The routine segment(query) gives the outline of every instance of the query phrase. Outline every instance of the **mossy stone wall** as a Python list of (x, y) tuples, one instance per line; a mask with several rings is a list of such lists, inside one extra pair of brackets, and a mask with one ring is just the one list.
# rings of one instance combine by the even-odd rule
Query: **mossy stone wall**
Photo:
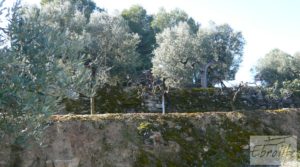
[[(9, 157), (1, 156), (0, 161), (3, 164), (13, 164), (20, 167), (40, 167), (43, 165), (49, 167), (60, 167), (64, 166), (81, 167), (102, 167), (100, 166), (129, 167), (133, 166), (140, 167), (179, 167), (203, 166), (210, 167), (249, 166), (249, 162), (250, 146), (249, 139), (251, 135), (291, 135), (300, 136), (300, 130), (299, 122), (300, 118), (300, 109), (284, 109), (282, 110), (267, 110), (228, 112), (185, 113), (164, 114), (145, 113), (123, 114), (76, 115), (56, 115), (52, 117), (52, 124), (47, 127), (43, 132), (41, 141), (36, 142), (36, 146), (31, 140), (27, 146), (17, 151), (12, 149)], [(0, 150), (3, 155), (11, 151)], [(6, 143), (0, 143), (0, 149), (1, 145)]]
[[(300, 107), (300, 91), (295, 91), (290, 97), (284, 98), (279, 98), (275, 99), (268, 96), (267, 92), (255, 87), (246, 87), (236, 93), (236, 90), (230, 88), (226, 89), (214, 88), (207, 88), (171, 89), (166, 95), (166, 111), (170, 113), (175, 112), (198, 112), (221, 111), (244, 110), (267, 109), (271, 109)], [(161, 93), (149, 90), (139, 87), (125, 88), (115, 86), (113, 87), (106, 87), (98, 91), (96, 98), (96, 109), (97, 113), (122, 113), (145, 112), (161, 112)], [(67, 113), (84, 114), (89, 114), (89, 99), (85, 97), (82, 97), (77, 100), (64, 99), (65, 109)], [(236, 99), (234, 101), (233, 99), (236, 94)]]

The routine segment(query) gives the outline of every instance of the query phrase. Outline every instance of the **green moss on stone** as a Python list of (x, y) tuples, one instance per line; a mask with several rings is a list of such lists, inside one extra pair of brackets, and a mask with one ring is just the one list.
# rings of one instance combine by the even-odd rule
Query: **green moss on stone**
[[(107, 86), (103, 88), (98, 90), (95, 98), (96, 110), (97, 113), (125, 113), (129, 110), (135, 110), (132, 112), (137, 112), (137, 111), (141, 112), (146, 110), (145, 108), (141, 106), (143, 100), (139, 97), (137, 87), (136, 89), (132, 89), (129, 91), (125, 91), (122, 87), (118, 86)], [(78, 114), (81, 113), (89, 113), (90, 103), (89, 99), (85, 97), (82, 96), (77, 100), (68, 99), (64, 99), (63, 102), (65, 105), (66, 112)]]
[(148, 165), (151, 163), (146, 152), (143, 150), (139, 150), (139, 152), (136, 159), (134, 166), (135, 167), (147, 166)]

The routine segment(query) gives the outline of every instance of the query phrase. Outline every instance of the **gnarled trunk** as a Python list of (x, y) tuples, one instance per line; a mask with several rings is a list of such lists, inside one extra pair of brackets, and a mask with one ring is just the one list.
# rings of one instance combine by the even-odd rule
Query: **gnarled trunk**
[(203, 70), (204, 71), (201, 70), (200, 76), (201, 84), (202, 89), (203, 88), (207, 88), (207, 71)]
[(208, 67), (209, 67), (213, 64), (215, 63), (213, 62), (211, 62), (205, 65), (200, 69), (200, 73), (201, 87), (203, 88), (207, 88), (208, 83), (207, 82), (207, 77)]

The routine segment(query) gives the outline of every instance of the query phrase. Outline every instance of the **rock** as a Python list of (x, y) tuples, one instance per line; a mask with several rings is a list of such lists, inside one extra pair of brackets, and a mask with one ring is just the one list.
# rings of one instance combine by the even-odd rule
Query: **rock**
[(6, 163), (8, 162), (0, 161), (0, 167), (5, 167), (10, 166)]
[(203, 149), (204, 152), (206, 152), (210, 149), (209, 148), (208, 146), (204, 146)]
[(249, 149), (249, 145), (242, 145), (241, 148), (246, 150)]
[(47, 160), (46, 163), (46, 167), (55, 167), (53, 161), (51, 160)]
[(162, 105), (160, 104), (155, 104), (155, 107), (159, 109), (163, 108), (162, 107)]
[(268, 108), (266, 106), (262, 106), (261, 105), (260, 109), (264, 110)]
[(154, 147), (155, 146), (159, 146), (157, 145), (163, 144), (164, 141), (160, 132), (153, 132), (153, 133), (149, 138), (153, 140)]
[(75, 159), (67, 160), (54, 160), (53, 165), (54, 163), (54, 167), (78, 167), (79, 165), (80, 160), (77, 158), (73, 158)]
[(177, 130), (181, 130), (182, 127), (180, 125), (176, 125), (175, 127)]
[(192, 137), (186, 137), (185, 140), (189, 142), (193, 141), (195, 139)]
[(163, 150), (167, 152), (172, 152), (170, 153), (174, 152), (178, 153), (180, 150), (180, 146), (177, 142), (173, 141), (168, 141), (168, 147), (167, 147)]

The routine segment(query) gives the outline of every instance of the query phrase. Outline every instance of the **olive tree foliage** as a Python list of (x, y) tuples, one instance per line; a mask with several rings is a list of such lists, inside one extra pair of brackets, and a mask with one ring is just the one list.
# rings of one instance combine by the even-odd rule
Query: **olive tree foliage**
[(278, 49), (273, 49), (263, 57), (259, 60), (255, 68), (256, 72), (257, 72), (256, 77), (257, 78), (262, 81), (267, 86), (271, 86), (275, 84), (276, 82), (281, 86), (284, 81), (292, 81), (292, 80), (297, 78), (299, 79), (300, 66), (299, 61), (300, 60), (299, 55), (295, 54), (295, 56), (292, 56)]
[(298, 52), (293, 55), (292, 68), (293, 73), (294, 71), (295, 77), (295, 78), (300, 79), (300, 52)]
[(190, 26), (195, 33), (199, 28), (199, 24), (194, 21), (193, 18), (189, 17), (185, 11), (179, 9), (175, 9), (168, 12), (162, 7), (156, 14), (152, 15), (148, 15), (146, 10), (141, 6), (135, 5), (122, 11), (122, 17), (127, 21), (132, 32), (136, 33), (140, 36), (141, 40), (138, 46), (137, 50), (140, 54), (140, 56), (142, 63), (141, 67), (138, 68), (139, 71), (151, 69), (152, 65), (151, 60), (153, 56), (153, 51), (157, 46), (155, 37), (156, 33), (162, 32), (166, 28), (170, 28), (177, 25), (179, 22), (186, 21)]
[(232, 29), (228, 24), (218, 25), (212, 23), (209, 28), (204, 28), (199, 30), (195, 39), (195, 54), (196, 58), (194, 61), (194, 69), (195, 83), (200, 82), (202, 87), (207, 87), (208, 84), (212, 86), (225, 80), (234, 80), (237, 71), (242, 60), (243, 51), (243, 47), (245, 42), (241, 32), (237, 32)]
[[(9, 54), (6, 48), (7, 46), (8, 35), (7, 32), (7, 28), (4, 24), (9, 18), (9, 13), (7, 16), (6, 13), (9, 10), (4, 6), (3, 5), (5, 1), (1, 0), (0, 5), (0, 16), (1, 20), (0, 21), (1, 25), (0, 30), (0, 74), (1, 78), (0, 83), (0, 140), (2, 140), (3, 136), (4, 138), (6, 133), (11, 132), (12, 132), (16, 123), (17, 122), (13, 122), (14, 115), (18, 114), (12, 111), (14, 107), (19, 107), (17, 104), (18, 100), (16, 96), (15, 95), (14, 86), (13, 88), (12, 78), (14, 70), (10, 67), (9, 62), (10, 62), (9, 58)], [(17, 4), (12, 12), (15, 12), (16, 8)]]
[(4, 4), (5, 0), (0, 0), (0, 26), (1, 24), (0, 29), (0, 44), (2, 48), (3, 46), (1, 45), (3, 45), (7, 38), (6, 37), (6, 30), (3, 24), (5, 24), (5, 21), (9, 14), (9, 12), (8, 8), (4, 6)]
[[(195, 34), (186, 22), (180, 22), (176, 27), (166, 29), (161, 33), (156, 36), (158, 48), (154, 50), (155, 55), (152, 61), (153, 63), (153, 67), (152, 71), (155, 77), (164, 78), (167, 85), (173, 87), (182, 87), (201, 84), (201, 87), (207, 87), (208, 83), (213, 86), (217, 82), (226, 79), (234, 79), (234, 75), (237, 71), (239, 64), (241, 61), (244, 40), (240, 32), (236, 32), (228, 25), (213, 25), (209, 28), (203, 29), (205, 28), (199, 29)], [(208, 80), (208, 74), (210, 74), (212, 79)]]
[(162, 32), (165, 28), (170, 28), (175, 26), (179, 24), (177, 23), (183, 22), (187, 22), (187, 23), (190, 27), (190, 28), (193, 32), (197, 32), (197, 29), (198, 31), (200, 25), (197, 23), (196, 23), (194, 19), (188, 16), (188, 15), (185, 11), (178, 9), (174, 9), (169, 12), (168, 12), (163, 8), (162, 8), (153, 16), (153, 20), (151, 23), (152, 28), (154, 29), (156, 33)]
[(87, 23), (88, 22), (83, 13), (79, 11), (74, 9), (74, 4), (73, 4), (68, 1), (65, 1), (62, 3), (49, 2), (41, 6), (41, 10), (44, 14), (42, 16), (45, 23), (54, 28), (58, 29), (62, 32), (69, 31), (67, 32), (72, 33), (72, 36), (80, 35), (83, 31), (84, 28)]
[(90, 98), (91, 108), (91, 114), (95, 113), (95, 97), (98, 89), (103, 87), (106, 83), (110, 85), (125, 82), (130, 79), (135, 75), (137, 66), (139, 66), (138, 54), (136, 51), (136, 46), (139, 42), (139, 38), (138, 35), (130, 33), (127, 23), (121, 16), (111, 16), (106, 13), (95, 10), (91, 13), (89, 17), (85, 17), (85, 13), (79, 10), (74, 10), (77, 4), (73, 4), (68, 1), (63, 2), (59, 1), (50, 1), (43, 4), (42, 9), (49, 15), (45, 15), (44, 22), (49, 25), (68, 35), (66, 38), (74, 42), (72, 45), (66, 47), (66, 54), (62, 54), (59, 58), (58, 63), (58, 68), (61, 69), (57, 74), (58, 87), (63, 87), (69, 98), (78, 98), (79, 95), (83, 95)]
[(111, 16), (105, 13), (96, 12), (91, 14), (90, 20), (84, 29), (83, 33), (84, 49), (77, 55), (73, 55), (66, 62), (61, 63), (65, 73), (68, 77), (66, 78), (71, 78), (71, 85), (73, 85), (75, 91), (90, 98), (91, 110), (91, 114), (95, 114), (95, 97), (98, 89), (102, 87), (106, 84), (112, 85), (114, 84), (118, 84), (131, 78), (135, 73), (135, 67), (139, 65), (138, 54), (136, 51), (137, 44), (139, 43), (139, 38), (137, 34), (130, 33), (129, 28), (124, 19), (120, 16)]
[(153, 51), (155, 55), (152, 60), (153, 65), (152, 72), (154, 76), (159, 78), (164, 79), (167, 86), (176, 87), (182, 87), (186, 85), (192, 81), (193, 77), (191, 74), (192, 68), (190, 64), (184, 62), (193, 55), (193, 41), (194, 35), (190, 30), (188, 24), (184, 23), (180, 23), (179, 25), (172, 28), (167, 28), (161, 33), (156, 36), (156, 39), (159, 46)]
[[(89, 20), (91, 13), (92, 13), (96, 10), (98, 11), (102, 11), (104, 10), (98, 7), (97, 7), (95, 2), (91, 0), (41, 0), (41, 5), (43, 6), (51, 4), (54, 6), (58, 6), (63, 5), (66, 3), (72, 4), (70, 9), (71, 9), (71, 12), (78, 12), (82, 13), (84, 17), (88, 20)], [(70, 10), (68, 11), (70, 12)], [(62, 12), (64, 12), (63, 10)]]
[[(22, 8), (22, 13), (20, 18), (16, 18), (15, 23), (10, 25), (11, 39), (11, 49), (14, 53), (18, 53), (18, 63), (26, 67), (26, 69), (30, 75), (29, 76), (33, 83), (29, 83), (30, 89), (42, 92), (51, 91), (57, 93), (57, 91), (51, 90), (56, 88), (63, 89), (59, 92), (63, 92), (68, 89), (58, 86), (57, 71), (61, 70), (58, 64), (59, 61), (68, 59), (72, 55), (77, 54), (83, 47), (82, 37), (73, 32), (71, 29), (66, 28), (63, 30), (57, 25), (55, 21), (50, 20), (49, 17), (53, 17), (53, 14), (59, 14), (49, 12), (48, 8), (42, 8), (30, 7), (28, 8)], [(77, 25), (81, 17), (76, 17), (74, 21)]]
[[(44, 19), (48, 13), (36, 7), (21, 7), (18, 2), (13, 8), (9, 20), (9, 26), (4, 30), (10, 45), (1, 49), (0, 71), (1, 79), (0, 85), (1, 89), (0, 98), (1, 100), (0, 104), (1, 123), (1, 129), (5, 132), (13, 132), (17, 136), (21, 134), (22, 136), (38, 132), (37, 130), (42, 127), (46, 117), (50, 115), (53, 111), (58, 111), (59, 107), (58, 103), (65, 89), (58, 87), (58, 81), (57, 74), (60, 69), (57, 65), (58, 60), (64, 55), (73, 53), (69, 52), (80, 47), (71, 39), (69, 34), (47, 24)], [(74, 47), (73, 49), (69, 47)]]
[(136, 71), (136, 66), (140, 65), (139, 55), (136, 51), (138, 44), (140, 41), (139, 34), (131, 33), (126, 21), (120, 16), (113, 16), (103, 13), (96, 12), (92, 14), (90, 22), (87, 26), (86, 31), (90, 42), (87, 46), (87, 51), (91, 56), (98, 57), (103, 57), (104, 66), (110, 68), (109, 73), (109, 79), (108, 81), (112, 84), (116, 84), (120, 83), (129, 78), (131, 78), (135, 75)]

